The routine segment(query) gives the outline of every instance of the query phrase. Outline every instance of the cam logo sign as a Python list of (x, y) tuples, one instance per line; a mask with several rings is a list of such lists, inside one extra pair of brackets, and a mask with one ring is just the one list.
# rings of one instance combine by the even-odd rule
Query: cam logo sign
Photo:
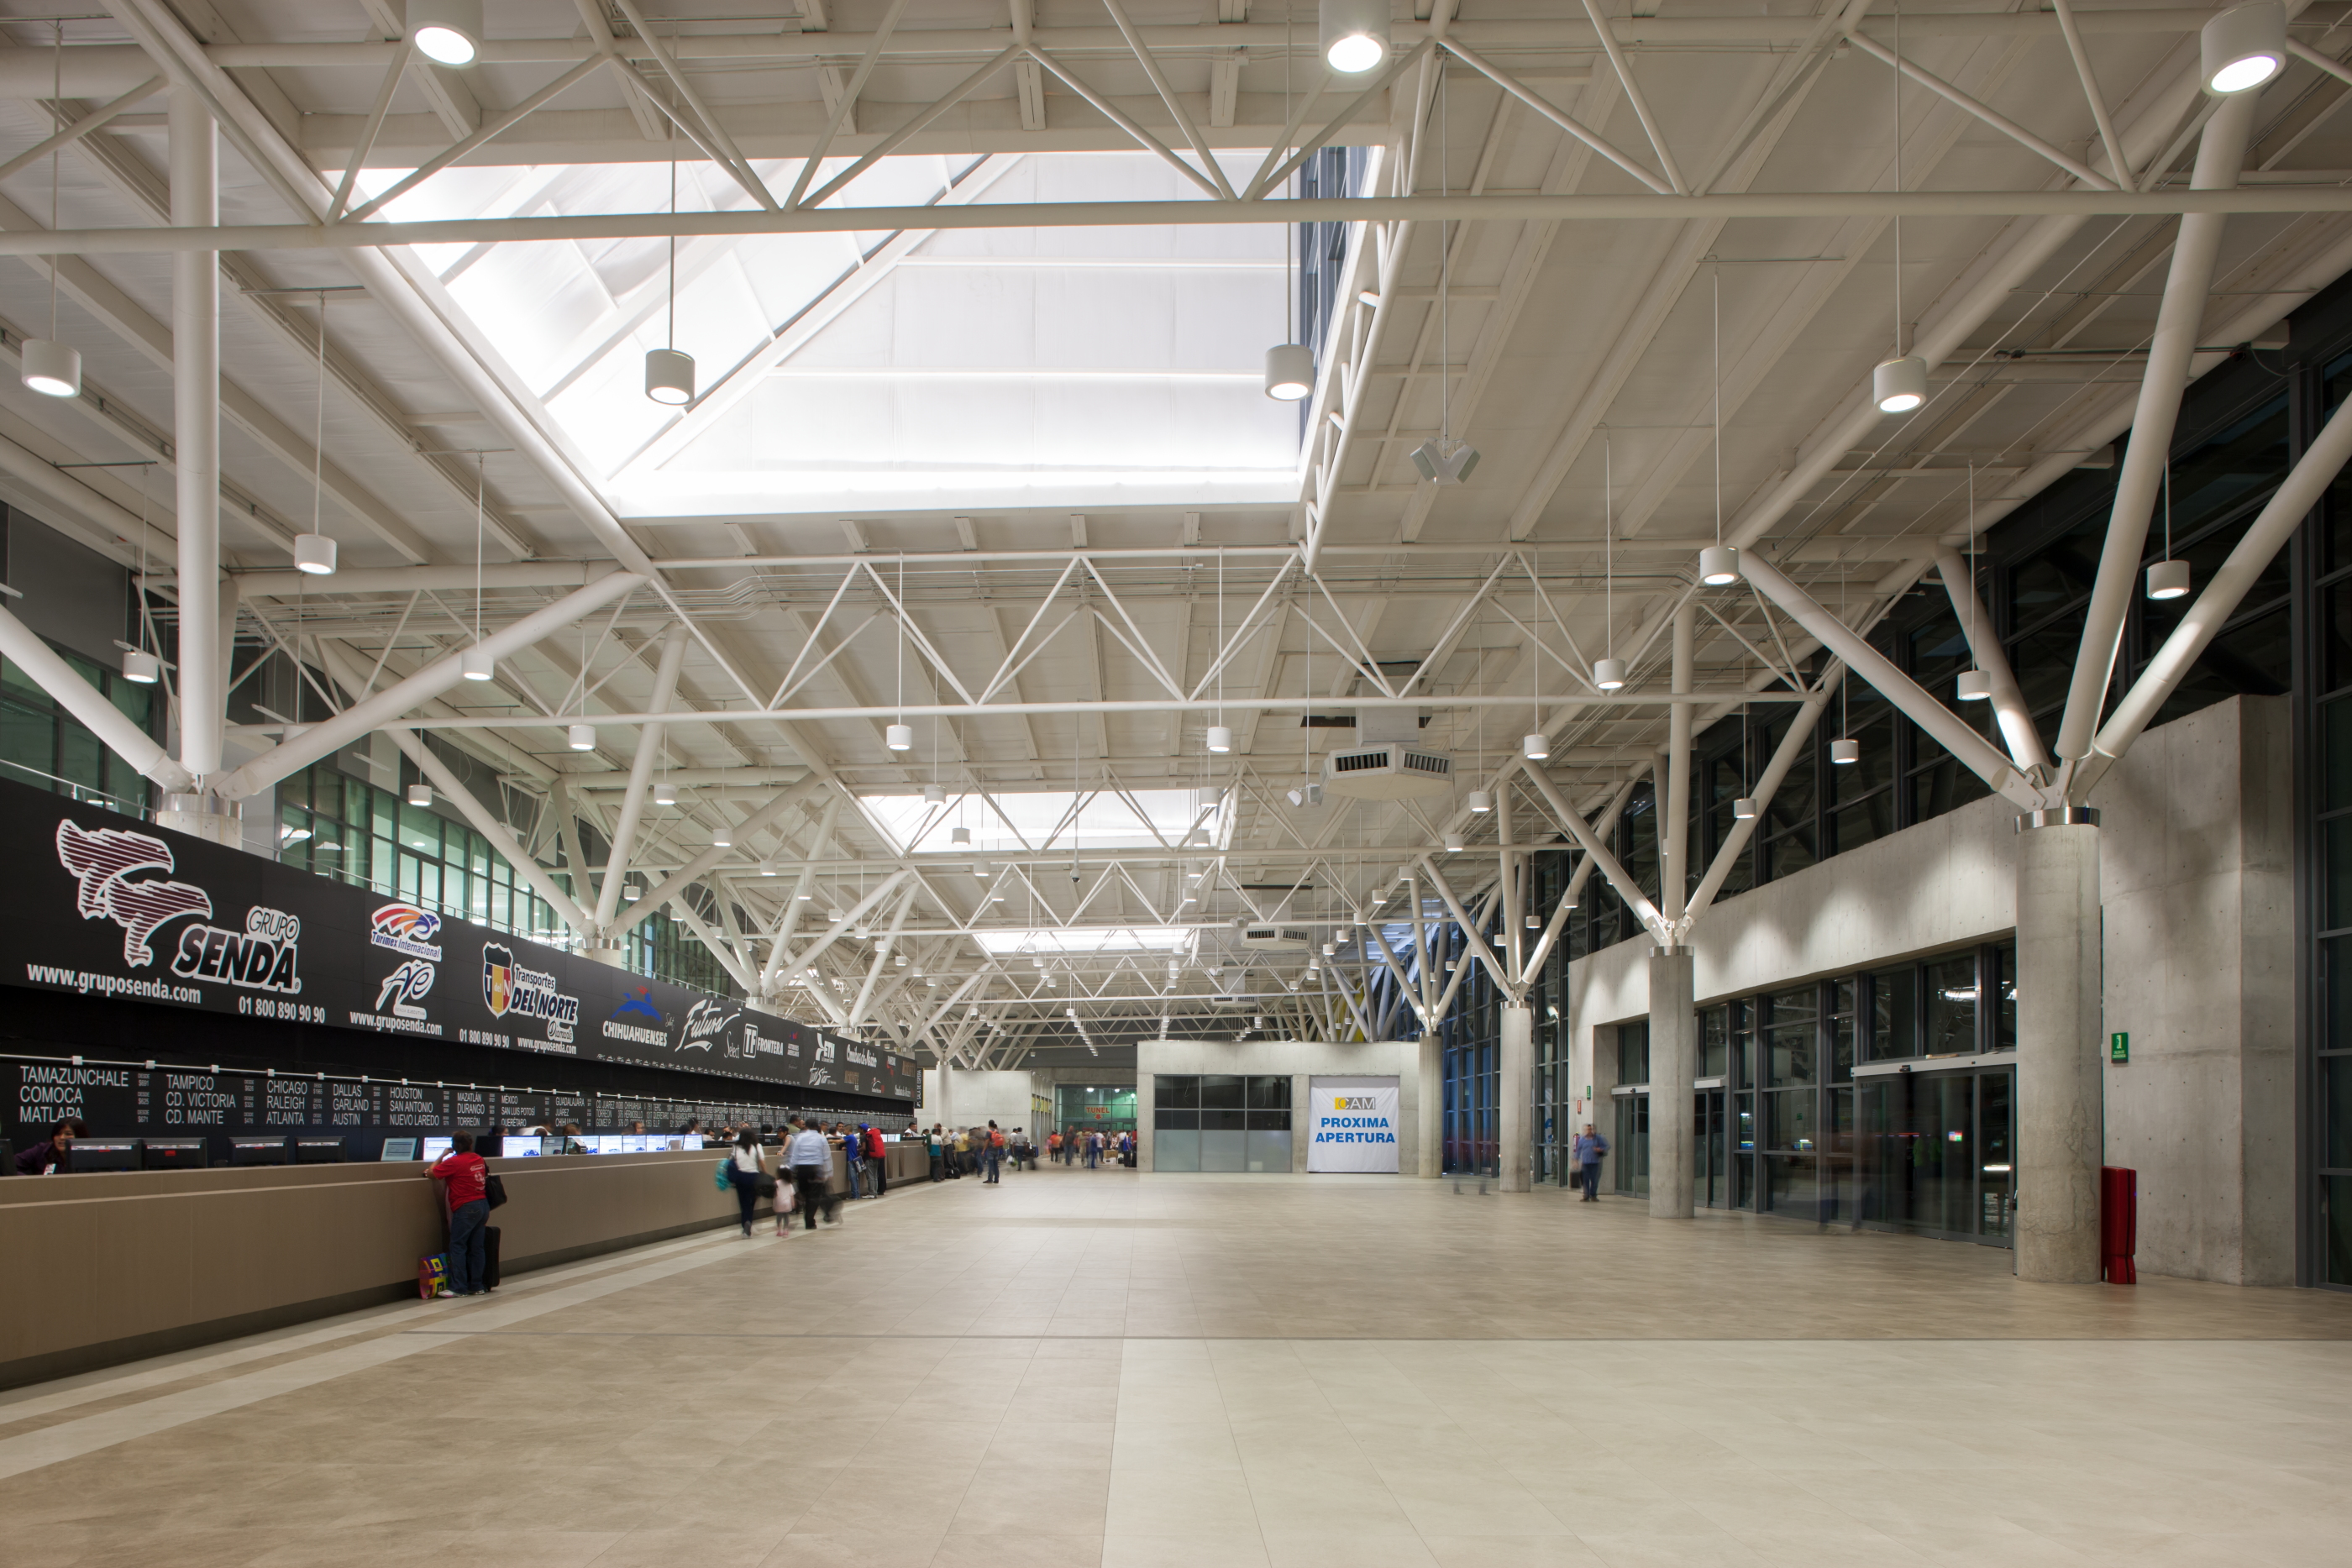
[(1310, 1139), (1307, 1167), (1309, 1173), (1396, 1174), (1399, 1170), (1399, 1079), (1394, 1076), (1377, 1077), (1317, 1077), (1310, 1080)]

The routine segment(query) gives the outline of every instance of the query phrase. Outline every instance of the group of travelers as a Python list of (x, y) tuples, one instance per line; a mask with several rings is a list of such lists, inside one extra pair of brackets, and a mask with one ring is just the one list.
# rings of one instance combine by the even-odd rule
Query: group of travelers
[(738, 1198), (742, 1237), (752, 1237), (757, 1202), (761, 1197), (770, 1197), (778, 1237), (789, 1234), (791, 1214), (801, 1213), (806, 1230), (816, 1230), (821, 1215), (825, 1224), (838, 1227), (844, 1195), (832, 1191), (830, 1180), (835, 1149), (842, 1151), (853, 1198), (859, 1197), (859, 1175), (863, 1168), (877, 1198), (887, 1193), (886, 1140), (878, 1129), (793, 1116), (787, 1124), (771, 1166), (768, 1150), (776, 1135), (767, 1128), (746, 1125), (734, 1130), (730, 1152), (720, 1171)]
[(984, 1125), (949, 1130), (936, 1122), (925, 1135), (930, 1162), (930, 1178), (934, 1183), (976, 1174), (982, 1176), (984, 1185), (997, 1185), (1007, 1164), (1017, 1169), (1025, 1165), (1034, 1169), (1037, 1150), (1022, 1127), (1006, 1131), (992, 1119)]
[(1100, 1168), (1112, 1163), (1131, 1168), (1136, 1163), (1137, 1139), (1130, 1130), (1109, 1134), (1099, 1129), (1085, 1129), (1074, 1126), (1049, 1135), (1047, 1145), (1049, 1158), (1072, 1166), (1083, 1164), (1086, 1168)]

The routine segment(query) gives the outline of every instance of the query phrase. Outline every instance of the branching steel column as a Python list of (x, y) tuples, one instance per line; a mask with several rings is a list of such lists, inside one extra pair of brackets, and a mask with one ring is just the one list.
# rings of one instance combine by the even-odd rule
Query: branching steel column
[[(2056, 746), (2062, 764), (2088, 757), (2125, 622), (2138, 580), (2147, 532), (2168, 460), (2173, 433), (2207, 304), (2225, 221), (2221, 215), (2191, 214), (2181, 219), (2137, 406)], [(2203, 131), (2190, 186), (2200, 191), (2235, 186), (2252, 128), (2258, 93), (2243, 93), (2224, 100)]]
[[(175, 253), (173, 263), (173, 392), (180, 648), (181, 764), (199, 780), (222, 770), (226, 692), (206, 644), (218, 614), (220, 448), (219, 257), (214, 250)], [(175, 87), (168, 99), (170, 204), (174, 226), (209, 227), (218, 223), (218, 162), (216, 129), (203, 99), (194, 90)]]
[(772, 996), (784, 956), (797, 923), (799, 904), (813, 894), (816, 862), (826, 855), (840, 812), (843, 796), (837, 791), (829, 792), (816, 833), (784, 909), (779, 915), (777, 927), (771, 940), (770, 953), (761, 977), (760, 995)]
[[(625, 792), (616, 822), (597, 900), (596, 917), (599, 928), (610, 925), (617, 914), (629, 857), (635, 849), (647, 788), (664, 743), (666, 726), (653, 721), (641, 728)], [(673, 626), (665, 638), (655, 676), (653, 707), (656, 712), (667, 708), (672, 699), (688, 638), (688, 629), (681, 623)]]
[[(1679, 923), (1685, 910), (1688, 887), (1689, 811), (1694, 714), (1691, 703), (1676, 703), (1670, 711), (1661, 883), (1662, 913), (1669, 923)], [(1697, 607), (1695, 601), (1685, 599), (1675, 612), (1672, 638), (1670, 690), (1680, 695), (1690, 692)]]
[(156, 741), (77, 673), (40, 636), (0, 606), (0, 657), (16, 665), (134, 769), (169, 790), (184, 790), (193, 780)]
[(1988, 677), (1998, 724), (2011, 757), (2021, 770), (2047, 769), (2050, 760), (1998, 637), (1991, 633), (1989, 619), (1977, 594), (1967, 564), (1958, 550), (1948, 545), (1938, 545), (1936, 557), (1947, 591), (1966, 634), (1976, 667)]

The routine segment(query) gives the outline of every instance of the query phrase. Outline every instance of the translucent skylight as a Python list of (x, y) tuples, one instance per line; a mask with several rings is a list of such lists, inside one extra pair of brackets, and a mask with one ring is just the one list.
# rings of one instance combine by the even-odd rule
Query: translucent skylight
[[(730, 516), (830, 509), (1288, 502), (1297, 497), (1298, 411), (1262, 394), (1263, 352), (1287, 337), (1286, 225), (1199, 227), (886, 231), (682, 240), (673, 246), (656, 239), (417, 247), (460, 315), (624, 517)], [(886, 157), (827, 206), (972, 204), (1099, 199), (1206, 199), (1152, 154), (1138, 152)], [(451, 168), (382, 209), (394, 220), (665, 210), (672, 201), (669, 163)], [(666, 346), (697, 361), (697, 402), (679, 410), (643, 395), (644, 353)], [(747, 210), (748, 195), (707, 162), (676, 165), (680, 211)], [(755, 163), (772, 189), (790, 189), (797, 162)], [(1236, 181), (1247, 180), (1259, 153), (1220, 153)], [(364, 188), (388, 190), (406, 171), (373, 170)]]
[(972, 939), (992, 955), (1027, 953), (1056, 954), (1165, 953), (1181, 950), (1191, 934), (1185, 927), (1140, 926), (1108, 930), (1039, 928), (1025, 930), (982, 929), (972, 932)]
[[(1082, 799), (1070, 791), (950, 794), (943, 806), (928, 807), (919, 794), (867, 797), (861, 802), (903, 852), (1021, 852), (1026, 851), (1179, 847), (1189, 838), (1204, 850), (1223, 841), (1224, 792), (1213, 789), (1160, 789), (1120, 792), (1089, 791)], [(960, 825), (971, 831), (970, 846), (952, 842), (953, 830)], [(1073, 800), (1080, 801), (1073, 823)]]

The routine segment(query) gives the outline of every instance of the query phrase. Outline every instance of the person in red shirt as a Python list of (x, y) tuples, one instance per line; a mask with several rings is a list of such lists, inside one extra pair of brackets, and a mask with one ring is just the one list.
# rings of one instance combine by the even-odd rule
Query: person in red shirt
[(868, 1125), (863, 1131), (865, 1157), (870, 1162), (869, 1167), (875, 1185), (874, 1196), (877, 1198), (887, 1195), (887, 1145), (879, 1127)]
[(451, 1151), (425, 1173), (428, 1177), (445, 1182), (449, 1239), (447, 1273), (451, 1294), (461, 1297), (485, 1292), (484, 1280), (486, 1262), (483, 1233), (488, 1211), (486, 1161), (473, 1151), (475, 1139), (470, 1133), (455, 1134)]

